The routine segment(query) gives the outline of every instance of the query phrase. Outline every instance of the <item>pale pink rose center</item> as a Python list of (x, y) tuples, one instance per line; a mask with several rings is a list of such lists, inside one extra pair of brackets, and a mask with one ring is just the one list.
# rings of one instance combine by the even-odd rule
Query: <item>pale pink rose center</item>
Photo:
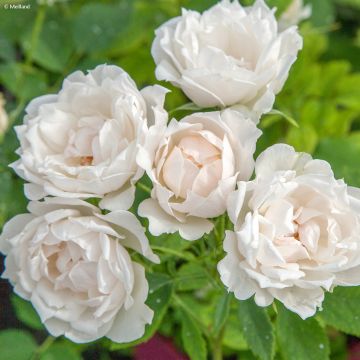
[(108, 162), (117, 154), (124, 150), (134, 138), (134, 130), (133, 125), (125, 115), (123, 119), (105, 119), (99, 116), (91, 118), (83, 119), (78, 122), (77, 126), (68, 130), (67, 144), (65, 144), (64, 154), (68, 165), (73, 166), (88, 166), (97, 165), (104, 162)]
[(86, 292), (89, 290), (95, 291), (97, 288), (96, 276), (97, 272), (97, 263), (89, 260), (82, 248), (77, 244), (71, 241), (62, 241), (56, 244), (48, 245), (44, 244), (41, 249), (42, 253), (47, 259), (47, 278), (52, 281), (56, 290), (65, 289), (70, 289), (76, 292)]
[[(296, 197), (276, 200), (262, 213), (265, 222), (261, 226), (260, 231), (268, 237), (273, 239), (273, 243), (278, 251), (286, 262), (312, 261), (321, 262), (326, 262), (330, 253), (336, 249), (329, 245), (331, 240), (341, 236), (342, 220), (339, 216), (332, 213), (327, 199), (319, 195), (314, 192), (310, 193), (300, 193)], [(272, 223), (272, 227), (267, 225)]]
[(221, 158), (222, 154), (221, 150), (215, 146), (199, 134), (193, 134), (184, 137), (174, 146), (166, 158), (164, 163), (162, 172), (165, 185), (174, 193), (176, 197), (186, 198), (188, 191), (192, 191), (201, 196), (207, 197), (216, 187), (222, 176), (222, 162)]

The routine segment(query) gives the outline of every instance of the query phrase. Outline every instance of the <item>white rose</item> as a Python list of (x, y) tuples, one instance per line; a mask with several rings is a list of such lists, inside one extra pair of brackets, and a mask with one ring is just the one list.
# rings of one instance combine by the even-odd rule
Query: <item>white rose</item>
[(159, 80), (166, 80), (181, 88), (194, 103), (202, 107), (242, 105), (260, 114), (271, 110), (276, 94), (281, 90), (288, 75), (289, 69), (296, 59), (297, 53), (302, 46), (302, 39), (298, 33), (296, 27), (291, 27), (282, 32), (278, 32), (278, 27), (274, 12), (267, 7), (263, 0), (257, 0), (253, 6), (243, 7), (236, 1), (223, 0), (202, 14), (195, 11), (183, 10), (182, 16), (171, 19), (156, 30), (156, 36), (152, 46), (152, 54), (157, 65), (156, 70), (156, 75)]
[(99, 209), (80, 199), (46, 198), (44, 202), (30, 202), (29, 207), (30, 213), (16, 216), (5, 225), (0, 240), (0, 250), (7, 255), (5, 262), (6, 269), (1, 277), (9, 279), (18, 295), (31, 301), (48, 331), (55, 336), (63, 335), (75, 342), (88, 342), (105, 336), (116, 342), (128, 342), (143, 336), (145, 324), (152, 322), (153, 312), (145, 303), (148, 293), (148, 285), (142, 266), (132, 261), (124, 246), (140, 252), (152, 261), (158, 262), (158, 257), (152, 253), (142, 227), (134, 215), (129, 212), (122, 210), (102, 215)]
[(20, 159), (12, 165), (18, 174), (32, 184), (25, 185), (25, 193), (30, 200), (37, 200), (47, 195), (84, 198), (91, 197), (105, 197), (100, 205), (111, 210), (115, 208), (130, 208), (134, 198), (134, 183), (142, 176), (143, 172), (136, 163), (137, 146), (144, 142), (149, 127), (167, 120), (167, 114), (163, 108), (164, 96), (167, 90), (159, 86), (149, 86), (139, 92), (130, 76), (120, 68), (115, 66), (100, 65), (87, 74), (77, 71), (65, 79), (62, 88), (58, 94), (39, 97), (31, 102), (26, 109), (27, 114), (22, 125), (16, 128), (20, 144), (18, 151)]
[(5, 106), (5, 102), (1, 93), (0, 94), (0, 138), (2, 134), (4, 134), (8, 126), (9, 120), (8, 121), (8, 116), (5, 109), (4, 104)]
[(335, 285), (351, 286), (360, 284), (360, 190), (348, 186), (341, 180), (336, 180), (329, 164), (321, 160), (313, 160), (309, 154), (295, 152), (292, 147), (279, 143), (269, 148), (259, 156), (255, 164), (256, 178), (252, 182), (238, 182), (238, 190), (229, 196), (228, 207), (228, 214), (234, 225), (234, 231), (228, 231), (224, 243), (225, 257), (218, 265), (221, 280), (238, 299), (243, 300), (255, 295), (255, 302), (260, 306), (267, 306), (276, 298), (284, 304), (287, 308), (305, 318), (312, 316), (321, 305), (326, 291), (331, 291)]
[(309, 18), (312, 13), (312, 9), (311, 4), (304, 5), (302, 0), (293, 0), (285, 11), (281, 14), (279, 21), (279, 29), (283, 30), (291, 26), (299, 24), (302, 21)]
[(186, 240), (195, 240), (211, 230), (214, 224), (206, 219), (220, 216), (226, 209), (226, 202), (228, 194), (234, 190), (238, 179), (248, 180), (252, 173), (254, 164), (253, 157), (257, 140), (261, 132), (251, 120), (244, 118), (240, 112), (228, 109), (223, 112), (196, 113), (184, 118), (179, 122), (173, 119), (164, 133), (160, 132), (148, 138), (148, 145), (139, 151), (138, 160), (139, 164), (144, 167), (153, 184), (152, 197), (143, 201), (139, 206), (138, 215), (149, 218), (149, 230), (154, 235), (179, 231), (180, 235)]

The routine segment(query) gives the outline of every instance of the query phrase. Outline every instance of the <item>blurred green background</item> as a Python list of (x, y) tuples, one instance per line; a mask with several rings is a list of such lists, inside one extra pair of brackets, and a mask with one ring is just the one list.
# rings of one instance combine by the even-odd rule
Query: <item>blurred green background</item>
[[(154, 74), (155, 67), (150, 51), (155, 29), (166, 20), (180, 14), (181, 7), (203, 11), (218, 1), (212, 0), (71, 0), (7, 1), (0, 0), (0, 89), (6, 101), (6, 110), (9, 115), (10, 123), (6, 132), (0, 135), (0, 228), (9, 217), (26, 210), (26, 201), (23, 195), (22, 182), (7, 166), (16, 159), (15, 149), (18, 145), (12, 126), (22, 121), (24, 107), (33, 97), (59, 91), (63, 78), (75, 70), (88, 70), (101, 63), (116, 64), (128, 71), (140, 88), (156, 82)], [(299, 123), (297, 128), (280, 115), (265, 115), (260, 126), (266, 132), (259, 141), (257, 153), (275, 142), (285, 142), (292, 145), (299, 151), (306, 151), (331, 162), (337, 177), (344, 178), (351, 185), (360, 186), (360, 0), (309, 0), (304, 3), (312, 3), (312, 17), (300, 25), (304, 46), (283, 90), (277, 97), (275, 107)], [(27, 354), (37, 348), (35, 341), (41, 342), (47, 336), (29, 304), (12, 295), (11, 303), (20, 322), (14, 318), (9, 305), (9, 287), (3, 280), (0, 285), (0, 329), (11, 327), (22, 327), (25, 331), (7, 330), (0, 331), (0, 359), (27, 359)], [(46, 351), (38, 351), (36, 358), (46, 359), (117, 358), (119, 352), (109, 352), (110, 345), (105, 341), (89, 345), (75, 345), (63, 339), (47, 347)], [(346, 359), (348, 355), (348, 338), (334, 330), (331, 345), (331, 359)], [(182, 93), (168, 84), (162, 84), (172, 89), (166, 100), (166, 109), (171, 110), (188, 101)], [(246, 344), (240, 346), (236, 333), (227, 337), (229, 353), (246, 349)], [(277, 16), (288, 6), (290, 0), (268, 0), (268, 5), (278, 7)], [(31, 4), (30, 9), (6, 9), (6, 4)], [(165, 334), (173, 326), (165, 321), (160, 330)], [(242, 0), (242, 4), (251, 4), (252, 0)], [(244, 352), (241, 359), (250, 357)], [(6, 353), (10, 347), (15, 353)], [(125, 354), (130, 354), (132, 350), (125, 350)], [(22, 347), (16, 346), (21, 341)]]

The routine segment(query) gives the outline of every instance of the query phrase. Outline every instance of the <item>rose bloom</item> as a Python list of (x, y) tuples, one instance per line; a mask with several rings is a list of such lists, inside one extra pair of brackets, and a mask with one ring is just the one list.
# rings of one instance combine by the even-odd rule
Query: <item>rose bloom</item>
[(349, 187), (341, 180), (336, 180), (328, 163), (321, 160), (313, 160), (309, 154), (295, 152), (292, 147), (280, 143), (269, 148), (258, 157), (255, 167), (256, 179), (249, 182), (239, 182), (237, 190), (229, 196), (228, 207), (228, 214), (234, 225), (234, 231), (228, 231), (224, 242), (225, 258), (217, 265), (222, 281), (239, 300), (244, 300), (255, 294), (255, 302), (260, 306), (267, 306), (276, 298), (292, 311), (297, 313), (304, 319), (315, 314), (317, 307), (321, 307), (325, 291), (331, 291), (336, 285), (351, 286), (360, 285), (360, 189)]
[(21, 158), (12, 165), (18, 175), (31, 183), (25, 186), (25, 193), (30, 200), (37, 200), (47, 195), (84, 198), (91, 197), (105, 197), (100, 205), (111, 210), (115, 208), (130, 208), (134, 198), (134, 184), (144, 173), (136, 164), (137, 147), (144, 142), (149, 128), (159, 122), (167, 122), (167, 114), (163, 108), (165, 89), (159, 86), (149, 86), (139, 92), (130, 76), (120, 68), (115, 66), (101, 65), (85, 74), (77, 71), (65, 79), (62, 88), (58, 94), (39, 97), (31, 102), (26, 109), (24, 124), (15, 128), (21, 145), (17, 152)]
[(182, 15), (172, 19), (164, 24), (156, 30), (156, 36), (152, 46), (152, 54), (157, 66), (156, 71), (157, 79), (169, 81), (176, 86), (180, 87), (191, 100), (200, 107), (242, 105), (260, 114), (271, 110), (276, 94), (281, 90), (288, 75), (289, 69), (296, 59), (298, 51), (302, 46), (302, 39), (298, 33), (296, 27), (291, 27), (282, 32), (278, 32), (278, 27), (274, 12), (267, 7), (263, 0), (257, 0), (253, 6), (243, 7), (236, 1), (223, 0), (208, 10), (201, 14), (195, 11), (183, 10)]
[(224, 213), (226, 209), (226, 202), (228, 194), (234, 190), (238, 179), (248, 180), (252, 173), (254, 164), (253, 157), (257, 139), (262, 134), (252, 121), (245, 118), (240, 112), (229, 109), (223, 112), (195, 113), (184, 118), (179, 122), (173, 119), (166, 130), (158, 133), (148, 140), (147, 147), (142, 148), (139, 152), (139, 164), (143, 166), (153, 183), (151, 198), (143, 201), (139, 206), (138, 215), (149, 218), (149, 230), (154, 235), (179, 231), (180, 235), (186, 240), (195, 240), (211, 230), (214, 224), (207, 219), (216, 217)]
[(6, 256), (5, 264), (6, 270), (1, 276), (10, 280), (16, 293), (23, 298), (31, 301), (48, 331), (54, 336), (64, 335), (72, 341), (80, 343), (92, 341), (105, 336), (116, 342), (128, 342), (141, 337), (144, 333), (145, 324), (152, 322), (153, 312), (145, 303), (148, 293), (148, 286), (143, 267), (132, 260), (124, 246), (138, 251), (154, 262), (158, 262), (158, 257), (152, 253), (142, 227), (134, 215), (129, 212), (122, 210), (102, 215), (99, 209), (80, 199), (46, 198), (44, 202), (30, 202), (29, 207), (30, 214), (17, 215), (5, 225), (0, 240), (0, 249)]

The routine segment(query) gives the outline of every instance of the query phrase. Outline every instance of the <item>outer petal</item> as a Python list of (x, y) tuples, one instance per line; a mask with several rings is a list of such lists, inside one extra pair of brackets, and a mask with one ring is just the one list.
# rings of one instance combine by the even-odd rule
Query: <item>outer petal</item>
[(250, 298), (256, 291), (258, 287), (255, 282), (250, 279), (245, 272), (241, 269), (239, 265), (240, 259), (239, 254), (237, 248), (237, 242), (235, 234), (231, 231), (227, 231), (224, 241), (224, 248), (228, 254), (218, 264), (217, 268), (221, 278), (222, 282), (227, 286), (228, 290), (234, 292), (235, 297), (240, 300), (244, 300)]
[[(232, 223), (239, 226), (242, 222), (245, 215), (246, 207), (245, 198), (247, 190), (247, 182), (238, 182), (237, 186), (237, 190), (236, 190), (229, 194), (227, 201), (227, 212)], [(240, 216), (240, 214), (243, 210), (243, 216)]]
[(303, 289), (294, 287), (290, 289), (276, 290), (271, 291), (272, 295), (279, 300), (290, 310), (296, 313), (303, 319), (313, 316), (316, 312), (317, 308), (320, 307), (324, 299), (324, 292), (321, 288), (311, 289)]
[(135, 191), (136, 189), (134, 185), (129, 185), (131, 186), (125, 187), (119, 191), (113, 192), (107, 195), (99, 202), (99, 206), (103, 209), (106, 209), (111, 211), (122, 210), (127, 210), (133, 205), (135, 197)]
[(10, 242), (15, 240), (13, 238), (19, 234), (19, 231), (23, 231), (28, 223), (33, 220), (34, 220), (34, 216), (30, 214), (21, 214), (14, 217), (5, 224), (2, 230), (0, 237), (0, 252), (6, 255), (8, 254), (12, 246)]
[(208, 233), (213, 229), (213, 224), (209, 221), (205, 219), (193, 217), (187, 217), (185, 222), (178, 221), (173, 217), (163, 211), (156, 200), (152, 199), (146, 199), (139, 205), (138, 214), (143, 217), (147, 217), (149, 220), (149, 231), (156, 236), (166, 233), (175, 233), (177, 230), (182, 237), (187, 240), (194, 240), (198, 239), (204, 235), (204, 233)]
[(284, 144), (277, 144), (268, 148), (262, 153), (258, 157), (256, 161), (255, 168), (256, 175), (260, 178), (264, 177), (265, 178), (273, 175), (277, 171), (296, 170), (303, 171), (304, 167), (308, 162), (312, 160), (311, 155), (304, 153), (299, 153), (295, 152), (294, 148), (288, 145)]
[(141, 253), (150, 260), (154, 262), (159, 263), (160, 261), (158, 256), (153, 253), (151, 249), (147, 238), (146, 238), (144, 229), (138, 219), (131, 213), (127, 211), (118, 210), (118, 211), (111, 212), (105, 215), (97, 215), (99, 218), (116, 225), (120, 227), (119, 231), (118, 229), (119, 234), (124, 235), (124, 238), (119, 240), (123, 245), (131, 248)]
[(111, 330), (105, 335), (115, 342), (129, 342), (140, 338), (145, 333), (145, 325), (152, 323), (153, 312), (145, 303), (148, 293), (148, 284), (145, 276), (145, 272), (143, 267), (133, 262), (133, 266), (135, 277), (135, 287), (132, 293), (132, 296), (134, 300), (134, 304), (127, 311), (121, 310), (116, 317), (112, 325)]

